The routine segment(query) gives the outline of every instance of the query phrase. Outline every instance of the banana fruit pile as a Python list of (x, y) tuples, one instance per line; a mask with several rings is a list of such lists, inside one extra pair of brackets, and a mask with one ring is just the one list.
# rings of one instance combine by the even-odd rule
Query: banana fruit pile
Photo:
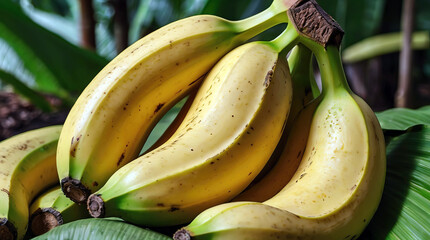
[[(230, 21), (211, 15), (193, 16), (170, 24), (146, 36), (132, 45), (114, 59), (99, 73), (82, 93), (71, 110), (63, 126), (54, 126), (23, 133), (0, 143), (0, 239), (20, 239), (41, 234), (63, 223), (87, 217), (118, 217), (128, 222), (145, 227), (180, 226), (173, 239), (357, 239), (376, 211), (382, 194), (385, 175), (385, 145), (381, 127), (370, 107), (348, 87), (339, 53), (343, 30), (312, 0), (275, 0), (268, 9), (245, 20)], [(171, 107), (188, 95), (189, 100), (164, 136), (147, 152), (140, 154), (143, 144), (158, 121)], [(287, 23), (285, 30), (273, 41), (247, 41), (265, 30), (281, 23)], [(317, 61), (321, 75), (321, 92), (316, 83), (312, 69), (313, 55)]]

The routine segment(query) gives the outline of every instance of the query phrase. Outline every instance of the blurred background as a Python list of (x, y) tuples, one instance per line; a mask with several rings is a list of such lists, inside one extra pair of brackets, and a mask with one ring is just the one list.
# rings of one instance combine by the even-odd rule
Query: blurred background
[[(0, 140), (4, 139), (20, 132), (48, 125), (63, 123), (69, 110), (80, 93), (103, 66), (120, 52), (135, 41), (158, 28), (178, 19), (197, 14), (214, 14), (232, 20), (237, 20), (245, 18), (263, 10), (271, 4), (271, 0), (86, 0), (0, 0)], [(345, 32), (342, 47), (343, 58), (347, 77), (353, 91), (365, 99), (375, 112), (397, 107), (417, 108), (430, 104), (430, 50), (429, 46), (430, 16), (430, 0), (316, 0), (341, 26)], [(284, 27), (278, 26), (259, 35), (254, 39), (269, 40), (277, 36)], [(179, 104), (167, 114), (161, 123), (167, 126), (180, 107)]]

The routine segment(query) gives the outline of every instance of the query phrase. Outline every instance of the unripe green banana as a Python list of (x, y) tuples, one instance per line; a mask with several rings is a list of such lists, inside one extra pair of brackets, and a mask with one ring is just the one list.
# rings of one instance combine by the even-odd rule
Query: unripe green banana
[(29, 230), (32, 236), (39, 236), (60, 225), (76, 220), (90, 217), (86, 208), (75, 203), (65, 196), (59, 186), (57, 186), (45, 192), (34, 200), (30, 207), (30, 213)]
[(133, 223), (148, 226), (162, 226), (182, 224), (189, 221), (204, 209), (229, 200), (242, 191), (260, 171), (269, 158), (277, 144), (286, 121), (292, 98), (292, 89), (288, 66), (284, 55), (278, 53), (289, 43), (288, 39), (292, 38), (291, 31), (287, 31), (273, 42), (254, 42), (243, 45), (230, 52), (217, 63), (202, 84), (183, 122), (170, 139), (158, 148), (129, 163), (116, 172), (101, 189), (90, 196), (87, 203), (90, 214), (95, 217), (116, 216)]
[(330, 45), (324, 47), (306, 40), (302, 41), (314, 52), (321, 71), (323, 90), (321, 94), (321, 100), (313, 116), (305, 152), (297, 171), (285, 187), (272, 198), (262, 203), (252, 202), (236, 202), (219, 205), (203, 212), (189, 225), (175, 233), (174, 239), (236, 239), (303, 239), (330, 240), (357, 239), (371, 219), (378, 206), (383, 190), (385, 174), (385, 150), (384, 137), (377, 118), (368, 105), (360, 98), (351, 92), (346, 81), (338, 48)]
[(29, 215), (29, 205), (33, 198), (43, 190), (48, 187), (53, 185), (58, 182), (58, 178), (55, 161), (57, 145), (61, 130), (61, 126), (53, 126), (25, 132), (0, 142), (0, 239), (22, 239), (26, 233)]
[(190, 88), (200, 80), (219, 59), (229, 51), (259, 33), (277, 24), (287, 21), (286, 9), (295, 1), (274, 0), (273, 4), (266, 10), (250, 18), (239, 21), (230, 21), (211, 15), (194, 16), (174, 22), (146, 36), (130, 46), (108, 64), (93, 80), (77, 100), (66, 120), (59, 143), (57, 167), (63, 191), (69, 198), (78, 203), (85, 203), (89, 194), (100, 188), (115, 171), (137, 157), (146, 138), (157, 121), (170, 107), (187, 94)]

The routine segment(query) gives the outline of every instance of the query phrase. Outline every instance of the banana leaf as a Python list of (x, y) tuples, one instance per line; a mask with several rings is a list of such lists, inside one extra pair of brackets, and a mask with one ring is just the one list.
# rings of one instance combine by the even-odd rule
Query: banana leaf
[(421, 125), (413, 127), (403, 134), (395, 137), (391, 139), (387, 147), (387, 171), (385, 187), (380, 205), (374, 217), (369, 225), (366, 233), (371, 240), (388, 239), (400, 239), (404, 240), (421, 239), (430, 239), (430, 131), (430, 125)]
[(92, 219), (84, 219), (71, 222), (57, 227), (44, 234), (32, 239), (37, 240), (59, 240), (63, 239), (72, 240), (98, 240), (96, 239), (105, 240), (127, 240), (131, 239), (158, 240), (167, 240), (172, 239), (164, 235), (148, 229), (141, 228), (117, 219), (100, 219), (94, 218)]
[(430, 105), (428, 106), (424, 106), (416, 110), (404, 108), (395, 108), (386, 110), (382, 112), (376, 113), (377, 116), (382, 128), (385, 130), (393, 130), (404, 131), (413, 126), (425, 124), (426, 125), (430, 125)]
[(6, 42), (16, 53), (20, 58), (27, 70), (32, 73), (37, 84), (37, 90), (55, 94), (60, 97), (67, 99), (72, 100), (73, 94), (79, 94), (107, 62), (107, 60), (92, 52), (83, 49), (68, 42), (57, 35), (52, 33), (33, 22), (29, 17), (25, 15), (17, 3), (15, 3), (10, 0), (2, 0), (0, 3), (0, 38)]
[[(409, 109), (391, 109), (377, 114), (382, 127), (385, 131), (385, 137), (388, 138), (386, 151), (387, 155), (387, 169), (385, 185), (383, 195), (378, 210), (360, 239), (365, 239), (378, 240), (382, 239), (395, 240), (430, 239), (430, 124), (430, 106), (426, 106), (415, 110)], [(393, 130), (397, 131), (397, 135), (386, 134)]]

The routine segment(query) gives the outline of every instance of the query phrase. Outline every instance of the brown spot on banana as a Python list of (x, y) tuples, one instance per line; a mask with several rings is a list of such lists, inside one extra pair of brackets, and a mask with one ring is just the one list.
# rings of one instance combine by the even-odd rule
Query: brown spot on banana
[(301, 156), (302, 151), (301, 150), (298, 152), (297, 159)]
[(161, 109), (165, 104), (166, 103), (162, 103), (158, 104), (154, 112), (155, 113), (157, 113), (160, 109), (161, 111)]
[(119, 166), (124, 159), (125, 157), (125, 153), (122, 153), (120, 157), (119, 158), (118, 163), (117, 161), (117, 166)]
[(276, 64), (276, 62), (272, 67), (272, 69), (268, 71), (268, 73), (266, 75), (264, 83), (264, 86), (267, 88), (270, 84), (273, 77), (274, 71)]
[(10, 194), (8, 190), (4, 188), (3, 187), (0, 191), (1, 191), (5, 192), (9, 197)]
[(172, 212), (179, 210), (180, 210), (180, 205), (171, 205), (170, 209), (167, 211)]
[(25, 144), (20, 145), (17, 147), (19, 151), (20, 150), (26, 150), (28, 147), (28, 145), (24, 143)]

